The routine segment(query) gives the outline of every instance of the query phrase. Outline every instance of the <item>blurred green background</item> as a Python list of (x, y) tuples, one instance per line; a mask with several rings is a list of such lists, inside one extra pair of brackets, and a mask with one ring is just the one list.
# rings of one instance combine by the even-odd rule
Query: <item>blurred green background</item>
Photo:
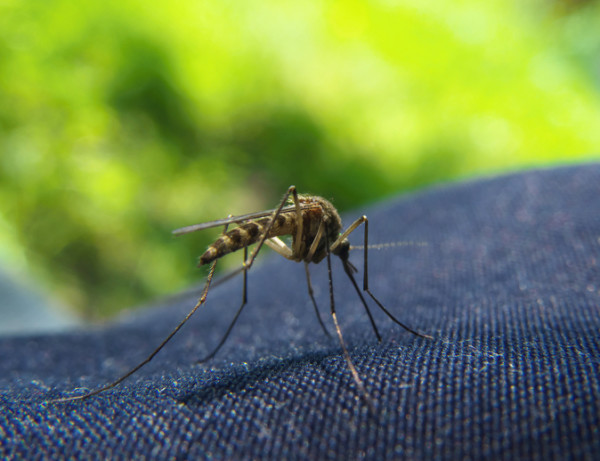
[(600, 9), (598, 1), (425, 0), (411, 1), (312, 1), (259, 0), (206, 2), (197, 0), (164, 1), (112, 0), (97, 2), (0, 0), (0, 266), (14, 275), (30, 278), (54, 299), (95, 320), (202, 281), (204, 272), (195, 267), (197, 257), (218, 231), (208, 231), (177, 239), (170, 237), (172, 228), (275, 206), (288, 186), (332, 198), (340, 210), (356, 208), (386, 196), (440, 182), (517, 169), (600, 159)]

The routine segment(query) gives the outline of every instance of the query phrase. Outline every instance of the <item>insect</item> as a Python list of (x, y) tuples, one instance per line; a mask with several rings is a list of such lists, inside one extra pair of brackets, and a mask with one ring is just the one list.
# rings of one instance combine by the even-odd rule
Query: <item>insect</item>
[[(223, 337), (214, 350), (198, 362), (203, 362), (213, 357), (225, 342), (247, 302), (247, 274), (263, 245), (268, 246), (287, 259), (304, 264), (309, 294), (320, 325), (326, 334), (330, 335), (320, 315), (313, 291), (309, 270), (309, 263), (316, 264), (326, 259), (328, 269), (330, 304), (330, 311), (346, 363), (360, 392), (370, 407), (374, 408), (370, 397), (352, 361), (344, 340), (335, 309), (331, 264), (331, 254), (340, 257), (345, 272), (349, 278), (365, 309), (378, 341), (382, 339), (368, 305), (354, 277), (357, 269), (349, 260), (350, 245), (348, 236), (364, 223), (364, 260), (363, 289), (383, 312), (394, 322), (408, 331), (422, 338), (432, 339), (430, 336), (417, 332), (395, 318), (371, 292), (368, 285), (368, 218), (363, 215), (342, 232), (342, 221), (337, 211), (329, 201), (318, 196), (297, 194), (295, 186), (290, 186), (276, 209), (239, 216), (230, 216), (224, 219), (189, 226), (172, 231), (177, 236), (215, 227), (224, 226), (223, 234), (211, 245), (199, 259), (199, 266), (210, 264), (209, 272), (201, 295), (197, 303), (178, 325), (148, 357), (124, 375), (105, 386), (81, 395), (53, 400), (60, 402), (86, 399), (115, 387), (153, 359), (206, 300), (218, 259), (227, 254), (244, 249), (244, 261), (241, 267), (231, 275), (243, 272), (243, 287), (242, 302)], [(292, 239), (290, 247), (279, 237), (291, 234)], [(248, 258), (248, 246), (256, 245)], [(230, 225), (238, 226), (228, 231)]]

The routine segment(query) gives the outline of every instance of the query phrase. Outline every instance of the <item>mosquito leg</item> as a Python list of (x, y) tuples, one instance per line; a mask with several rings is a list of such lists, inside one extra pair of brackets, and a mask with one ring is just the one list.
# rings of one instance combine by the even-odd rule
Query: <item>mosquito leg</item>
[(319, 322), (323, 330), (327, 336), (331, 338), (331, 336), (326, 327), (320, 315), (317, 304), (315, 299), (310, 276), (308, 263), (305, 262), (304, 264), (309, 295), (311, 299), (313, 305)]
[(304, 262), (307, 284), (310, 298), (312, 302), (319, 322), (322, 328), (328, 337), (331, 337), (321, 318), (315, 298), (310, 277), (308, 261), (311, 261), (324, 235), (325, 223), (321, 219), (317, 233), (309, 249), (308, 253), (305, 258)]
[(297, 220), (301, 229), (302, 223), (301, 210), (296, 189), (292, 184), (288, 189), (277, 209), (273, 213), (268, 225), (266, 227), (263, 235), (254, 249), (248, 259), (247, 248), (244, 248), (244, 261), (242, 268), (244, 273), (243, 296), (242, 303), (223, 337), (215, 349), (208, 355), (197, 362), (201, 363), (206, 361), (215, 356), (225, 342), (229, 335), (247, 302), (247, 274), (263, 244), (265, 243), (286, 258), (290, 259), (292, 255), (288, 252), (289, 248), (278, 238), (268, 238), (269, 233), (273, 226), (283, 207), (292, 193), (293, 199), (296, 206)]
[[(293, 245), (292, 250), (294, 255), (299, 255), (301, 252), (302, 239), (303, 231), (303, 222), (300, 205), (297, 192), (294, 186), (292, 190), (294, 205), (295, 205), (296, 219), (296, 234), (293, 240)], [(288, 193), (289, 196), (289, 190)]]
[[(367, 217), (363, 215), (352, 224), (348, 228), (336, 241), (332, 246), (332, 249), (341, 243), (352, 232), (359, 226), (364, 223), (364, 261), (363, 284), (363, 291), (366, 291), (373, 300), (384, 313), (393, 321), (404, 329), (417, 336), (427, 339), (433, 339), (433, 337), (416, 331), (406, 325), (393, 316), (374, 295), (369, 289), (368, 280), (368, 221)], [(342, 258), (345, 271), (350, 278), (357, 292), (360, 297), (360, 292), (352, 274), (353, 267), (346, 257), (346, 259)], [(361, 295), (361, 300), (366, 303)]]
[(321, 220), (318, 228), (317, 233), (310, 247), (307, 256), (303, 259), (309, 263), (312, 259), (323, 237), (325, 226), (324, 220)]
[(351, 224), (336, 240), (330, 247), (331, 252), (335, 253), (335, 251), (340, 244), (345, 241), (352, 232), (359, 226), (363, 223), (368, 221), (366, 216), (363, 215)]
[(265, 244), (282, 256), (289, 260), (294, 260), (293, 254), (291, 249), (278, 237), (273, 237), (266, 240)]
[(430, 340), (435, 339), (431, 336), (414, 330), (398, 320), (386, 309), (383, 305), (368, 289), (364, 289), (371, 297), (380, 308), (390, 319), (403, 328), (409, 332), (419, 337)]
[(368, 282), (368, 220), (365, 216), (364, 239), (364, 267), (363, 290), (366, 291), (375, 302), (386, 315), (397, 324), (406, 330), (415, 335), (423, 338), (432, 340), (433, 337), (416, 331), (406, 325), (393, 316), (374, 295), (369, 289)]
[(160, 351), (175, 335), (192, 316), (196, 312), (199, 307), (205, 303), (215, 270), (217, 261), (216, 259), (212, 264), (203, 290), (200, 298), (194, 307), (175, 328), (150, 355), (144, 360), (128, 372), (113, 382), (103, 387), (79, 396), (70, 397), (52, 400), (51, 402), (65, 402), (79, 400), (83, 400), (113, 388), (132, 375), (154, 358)]
[(381, 342), (382, 339), (368, 305), (359, 289), (355, 279), (352, 273), (356, 272), (356, 268), (351, 264), (348, 258), (348, 252), (341, 249), (338, 250), (339, 246), (345, 241), (348, 246), (347, 239), (348, 235), (356, 229), (361, 224), (366, 221), (367, 217), (363, 215), (362, 217), (358, 219), (346, 229), (346, 231), (339, 236), (329, 249), (332, 253), (339, 255), (342, 260), (343, 266), (346, 273), (350, 279), (367, 313), (373, 329), (379, 342)]
[[(232, 321), (229, 326), (221, 340), (216, 347), (211, 353), (197, 361), (197, 363), (203, 363), (209, 360), (214, 357), (223, 345), (227, 339), (234, 326), (247, 302), (247, 268), (243, 268), (243, 285), (242, 302)], [(248, 254), (247, 247), (244, 247), (244, 261), (246, 261)]]
[(348, 276), (352, 283), (367, 313), (371, 323), (373, 329), (379, 342), (381, 342), (382, 338), (375, 323), (374, 319), (364, 297), (361, 292), (352, 273), (354, 267), (346, 260), (342, 260), (345, 272)]
[(374, 404), (363, 383), (352, 361), (344, 341), (340, 327), (337, 318), (335, 308), (331, 263), (331, 259), (329, 251), (327, 253), (327, 259), (329, 283), (331, 313), (339, 340), (342, 348), (345, 360), (356, 384), (359, 389), (361, 395), (364, 399), (372, 413), (377, 413)]
[[(243, 266), (245, 270), (250, 269), (258, 253), (262, 247), (265, 242), (268, 238), (269, 233), (273, 227), (275, 221), (280, 214), (283, 207), (289, 198), (290, 194), (293, 194), (296, 207), (296, 211), (299, 216), (300, 214), (300, 208), (296, 189), (293, 185), (289, 187), (277, 209), (272, 213), (271, 219), (269, 223), (266, 227), (265, 231), (263, 235), (251, 253), (250, 258), (244, 261)], [(303, 222), (300, 218), (299, 223)]]
[[(320, 315), (314, 295), (307, 261), (311, 260), (323, 235), (324, 227), (323, 221), (321, 221), (317, 234), (310, 248), (304, 263), (309, 295), (319, 322), (323, 330), (329, 338), (331, 337)], [(265, 241), (265, 244), (286, 258), (294, 261), (294, 253), (295, 249), (291, 250), (281, 239), (275, 237)], [(298, 241), (300, 237), (296, 237), (296, 241)]]

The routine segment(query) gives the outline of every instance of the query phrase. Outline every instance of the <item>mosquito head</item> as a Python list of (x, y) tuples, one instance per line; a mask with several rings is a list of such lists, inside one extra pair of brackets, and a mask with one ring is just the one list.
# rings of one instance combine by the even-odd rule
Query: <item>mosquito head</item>
[(350, 246), (350, 242), (346, 239), (336, 245), (332, 252), (334, 254), (340, 257), (343, 261), (348, 260), (349, 256)]
[(351, 273), (358, 272), (354, 265), (350, 262), (349, 258), (350, 244), (347, 239), (341, 242), (332, 252), (340, 258), (346, 271)]

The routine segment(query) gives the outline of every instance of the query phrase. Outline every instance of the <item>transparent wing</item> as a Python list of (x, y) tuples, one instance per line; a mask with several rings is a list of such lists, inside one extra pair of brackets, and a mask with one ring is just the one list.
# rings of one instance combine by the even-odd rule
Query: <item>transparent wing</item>
[[(230, 217), (222, 219), (188, 226), (177, 229), (171, 232), (177, 236), (210, 228), (222, 226), (229, 224), (239, 223), (270, 216), (277, 210), (275, 209), (265, 211), (252, 213), (244, 215)], [(295, 211), (295, 205), (289, 205), (282, 208), (280, 212), (281, 214)], [(307, 209), (314, 208), (314, 205), (306, 204), (305, 205), (301, 204), (301, 209)]]

